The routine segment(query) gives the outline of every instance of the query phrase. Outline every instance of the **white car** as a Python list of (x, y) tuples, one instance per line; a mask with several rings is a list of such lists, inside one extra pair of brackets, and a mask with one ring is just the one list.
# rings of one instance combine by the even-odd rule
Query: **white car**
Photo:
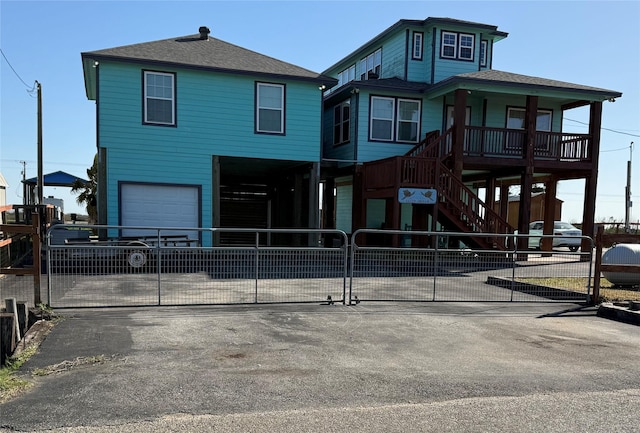
[[(567, 247), (572, 251), (576, 251), (580, 248), (582, 241), (582, 234), (581, 230), (566, 222), (556, 221), (554, 222), (553, 239), (553, 247)], [(529, 229), (528, 248), (537, 249), (541, 247), (543, 231), (543, 221), (537, 221), (530, 223)]]

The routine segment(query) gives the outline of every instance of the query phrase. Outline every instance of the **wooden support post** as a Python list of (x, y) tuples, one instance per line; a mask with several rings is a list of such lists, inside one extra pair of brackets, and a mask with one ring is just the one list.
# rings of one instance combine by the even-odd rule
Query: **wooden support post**
[[(585, 186), (583, 220), (582, 232), (584, 236), (592, 237), (594, 234), (595, 212), (595, 207), (599, 159), (600, 136), (602, 108), (602, 102), (592, 102), (590, 110), (589, 134), (591, 138), (591, 148), (589, 152), (592, 158), (591, 165), (591, 172), (585, 181)], [(591, 246), (589, 241), (585, 239), (582, 244), (582, 251), (588, 251)]]
[(466, 107), (467, 95), (467, 90), (463, 89), (455, 89), (454, 112), (454, 126), (452, 147), (454, 163), (454, 173), (457, 178), (461, 179), (462, 175), (465, 131)]
[(11, 355), (16, 347), (15, 318), (12, 313), (0, 313), (0, 366), (2, 366)]

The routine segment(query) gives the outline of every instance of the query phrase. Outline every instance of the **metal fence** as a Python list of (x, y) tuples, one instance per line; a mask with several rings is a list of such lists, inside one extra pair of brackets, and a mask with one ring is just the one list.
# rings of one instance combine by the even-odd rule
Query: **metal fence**
[[(515, 247), (508, 251), (472, 249), (466, 245), (473, 245), (472, 237), (496, 238), (496, 234), (371, 230), (356, 230), (351, 239), (351, 265), (349, 298), (351, 302), (372, 301), (509, 301), (532, 302), (567, 301), (588, 301), (591, 293), (592, 273), (592, 250), (585, 252), (572, 252), (564, 248), (557, 248), (552, 251), (519, 250)], [(518, 244), (517, 239), (531, 237), (526, 235), (512, 235), (514, 245)], [(384, 246), (396, 244), (402, 247)], [(552, 238), (557, 236), (541, 236)]]
[[(520, 302), (589, 301), (592, 278), (592, 253), (557, 248), (550, 252), (514, 249), (507, 251), (470, 249), (471, 237), (497, 236), (492, 234), (375, 230), (359, 230), (352, 235), (350, 242), (344, 232), (337, 230), (255, 229), (200, 229), (126, 228), (126, 233), (136, 236), (121, 236), (125, 227), (56, 225), (47, 234), (48, 303), (53, 307), (82, 307), (270, 303), (356, 303), (364, 301), (516, 301)], [(576, 280), (578, 285), (568, 288), (558, 280)], [(512, 235), (514, 239), (526, 235)]]

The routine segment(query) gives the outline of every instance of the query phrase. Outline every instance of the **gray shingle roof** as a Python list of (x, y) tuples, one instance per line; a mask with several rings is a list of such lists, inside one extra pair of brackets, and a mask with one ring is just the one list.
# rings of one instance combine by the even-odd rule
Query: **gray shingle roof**
[(550, 89), (576, 91), (596, 94), (611, 98), (620, 97), (621, 93), (616, 91), (566, 82), (543, 78), (524, 75), (496, 70), (485, 70), (481, 71), (459, 74), (446, 79), (435, 85), (434, 87), (439, 87), (454, 82), (465, 82), (476, 83), (497, 84), (518, 85), (530, 87), (542, 87)]
[(140, 62), (159, 63), (194, 68), (215, 70), (225, 72), (253, 73), (287, 77), (313, 81), (335, 83), (333, 79), (312, 71), (232, 44), (215, 38), (200, 39), (199, 35), (186, 36), (124, 46), (82, 53), (82, 58), (89, 58), (98, 60), (107, 58)]

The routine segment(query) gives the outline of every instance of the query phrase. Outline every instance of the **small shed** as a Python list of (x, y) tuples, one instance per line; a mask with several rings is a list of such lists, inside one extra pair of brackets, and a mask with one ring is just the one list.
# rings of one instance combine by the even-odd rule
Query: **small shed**
[[(532, 193), (531, 208), (529, 222), (544, 220), (545, 204), (545, 199), (546, 193), (542, 192)], [(508, 223), (513, 227), (518, 227), (520, 196), (509, 196), (508, 201), (507, 215), (506, 218)], [(561, 220), (562, 206), (563, 201), (556, 198), (554, 220), (556, 221)], [(494, 210), (499, 213), (500, 210), (500, 203), (499, 201), (494, 204)]]

